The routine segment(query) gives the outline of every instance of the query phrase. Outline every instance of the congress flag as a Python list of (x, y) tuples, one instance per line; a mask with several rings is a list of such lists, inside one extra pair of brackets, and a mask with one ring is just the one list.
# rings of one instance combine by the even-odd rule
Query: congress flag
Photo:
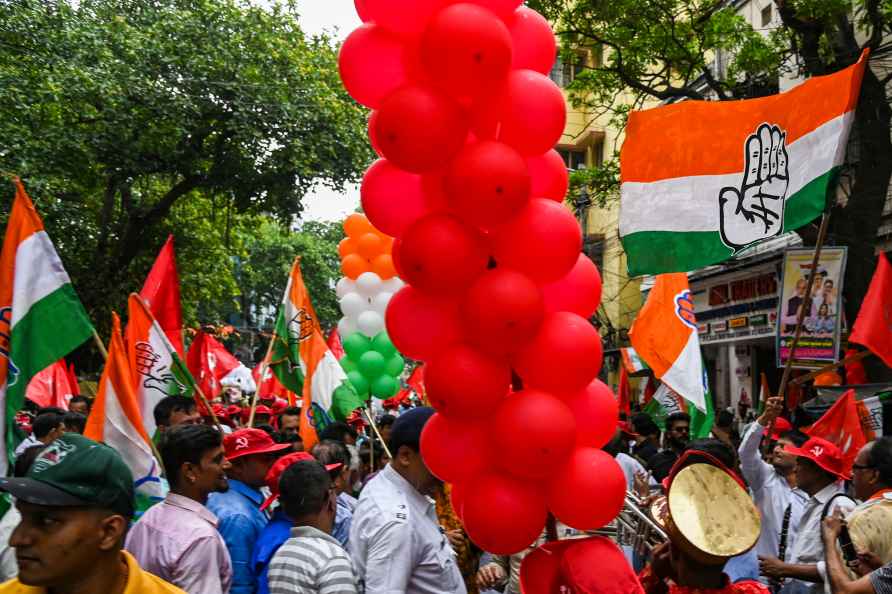
[(343, 369), (328, 348), (301, 274), (299, 259), (294, 262), (277, 318), (270, 364), (275, 374), (284, 386), (302, 398), (302, 411), (300, 429), (305, 448), (309, 449), (318, 439), (316, 430), (322, 428), (332, 420), (344, 421), (353, 410), (364, 404), (352, 387)]
[(117, 451), (131, 470), (135, 483), (137, 512), (144, 511), (153, 504), (163, 499), (165, 495), (161, 479), (160, 465), (153, 453), (131, 382), (132, 378), (122, 338), (118, 316), (113, 314), (112, 334), (108, 350), (108, 358), (100, 380), (98, 391), (83, 435), (91, 439), (105, 443)]
[(165, 332), (180, 358), (184, 357), (183, 335), (183, 323), (182, 319), (179, 278), (176, 266), (173, 235), (170, 235), (158, 255), (146, 279), (140, 295), (148, 305), (153, 315)]
[(856, 64), (829, 76), (814, 77), (782, 94), (740, 101), (687, 101), (631, 113), (626, 130), (626, 139), (621, 152), (621, 193), (620, 236), (628, 258), (629, 276), (688, 271), (723, 261), (751, 245), (806, 225), (822, 213), (843, 161), (867, 59), (865, 54)]
[(639, 313), (630, 331), (630, 338), (634, 349), (653, 371), (655, 376), (670, 388), (703, 412), (707, 411), (702, 360), (693, 299), (685, 273), (658, 275), (645, 304)]
[(0, 475), (6, 474), (8, 460), (14, 448), (13, 422), (16, 412), (22, 408), (28, 384), (35, 375), (68, 354), (91, 336), (93, 328), (38, 214), (20, 181), (15, 180), (16, 192), (0, 254), (0, 427), (4, 432), (4, 438), (0, 440)]
[(195, 383), (189, 371), (158, 322), (152, 315), (147, 305), (140, 296), (134, 293), (130, 295), (128, 302), (128, 324), (126, 330), (126, 340), (127, 358), (137, 403), (146, 433), (151, 437), (155, 432), (154, 408), (159, 401), (168, 396), (193, 397)]

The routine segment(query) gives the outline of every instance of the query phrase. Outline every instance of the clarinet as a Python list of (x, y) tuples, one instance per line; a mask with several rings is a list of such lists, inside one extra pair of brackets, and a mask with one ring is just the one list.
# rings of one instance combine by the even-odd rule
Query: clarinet
[[(788, 504), (783, 517), (778, 553), (778, 557), (781, 561), (785, 561), (790, 521), (792, 512), (792, 505)], [(783, 584), (784, 579), (778, 579), (772, 578), (770, 581), (770, 589), (773, 594), (777, 594), (780, 590)]]

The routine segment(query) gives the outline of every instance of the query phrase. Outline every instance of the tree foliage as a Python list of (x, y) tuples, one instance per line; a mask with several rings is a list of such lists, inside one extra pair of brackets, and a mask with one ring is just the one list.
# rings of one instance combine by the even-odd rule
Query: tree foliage
[[(21, 175), (37, 205), (89, 312), (102, 325), (110, 308), (122, 309), (127, 293), (138, 290), (153, 259), (168, 233), (176, 233), (186, 320), (238, 311), (239, 288), (234, 256), (244, 257), (254, 229), (270, 227), (259, 216), (273, 217), (283, 226), (291, 225), (302, 213), (302, 198), (317, 183), (340, 189), (357, 179), (372, 157), (365, 138), (365, 112), (348, 97), (338, 78), (336, 48), (328, 38), (304, 36), (292, 4), (263, 8), (237, 0), (22, 0), (0, 4), (0, 168)], [(0, 216), (5, 218), (12, 193), (8, 186), (0, 189)]]

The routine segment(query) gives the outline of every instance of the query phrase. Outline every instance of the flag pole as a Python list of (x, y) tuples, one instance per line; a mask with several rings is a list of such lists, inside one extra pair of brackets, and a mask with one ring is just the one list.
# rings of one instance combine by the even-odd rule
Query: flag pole
[[(826, 238), (830, 216), (829, 212), (825, 212), (822, 217), (806, 287), (805, 298), (797, 314), (797, 320), (788, 358), (785, 365), (778, 393), (778, 397), (782, 399), (785, 411), (787, 408), (786, 391), (791, 378), (792, 367), (806, 316), (806, 307), (811, 310), (812, 294), (821, 253)], [(775, 423), (773, 419), (768, 428), (768, 435), (772, 434)]]
[[(166, 476), (166, 473), (161, 455), (151, 437), (149, 437), (147, 441), (150, 448), (159, 465), (161, 473)], [(101, 353), (105, 362), (107, 363), (108, 357), (108, 351), (94, 327), (93, 329), (93, 338)]]
[(385, 441), (381, 435), (377, 426), (374, 420), (368, 410), (364, 406), (362, 409), (367, 418), (368, 419), (373, 430), (382, 444), (384, 450), (388, 457), (392, 459), (392, 455)]
[(208, 400), (203, 391), (198, 383), (195, 383), (195, 389), (199, 396), (202, 403), (210, 415), (213, 422), (217, 430), (223, 435), (223, 432), (221, 424), (218, 418), (215, 414)]
[(793, 379), (789, 382), (794, 385), (800, 385), (821, 375), (827, 372), (832, 371), (839, 367), (862, 360), (873, 354), (870, 350), (864, 350), (844, 358), (836, 362), (828, 364), (815, 370), (805, 375)]
[(277, 338), (277, 335), (274, 330), (268, 346), (267, 351), (262, 362), (259, 376), (260, 378), (260, 385), (257, 386), (257, 389), (252, 396), (251, 405), (248, 423), (248, 427), (253, 427), (254, 419), (259, 396), (260, 389), (263, 383), (266, 371), (269, 367), (269, 360), (271, 356), (274, 343)]

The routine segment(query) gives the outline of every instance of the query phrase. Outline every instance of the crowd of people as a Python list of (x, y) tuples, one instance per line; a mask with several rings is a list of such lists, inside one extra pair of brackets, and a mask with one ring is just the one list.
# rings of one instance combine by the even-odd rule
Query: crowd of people
[[(570, 589), (554, 592), (681, 593), (883, 594), (892, 591), (892, 437), (879, 438), (859, 451), (849, 476), (837, 445), (794, 429), (782, 416), (781, 401), (770, 398), (759, 418), (738, 430), (722, 417), (710, 438), (690, 440), (690, 418), (682, 412), (667, 417), (664, 432), (644, 413), (620, 423), (607, 451), (616, 457), (643, 512), (665, 530), (666, 540), (654, 547), (625, 546), (621, 532), (607, 531), (620, 548), (598, 535), (584, 534), (554, 521), (531, 547), (512, 556), (491, 555), (472, 544), (450, 504), (449, 489), (432, 475), (420, 454), (420, 434), (434, 410), (419, 406), (379, 417), (375, 431), (342, 423), (329, 424), (307, 452), (298, 432), (300, 410), (271, 402), (254, 412), (258, 426), (248, 426), (243, 410), (220, 411), (221, 428), (190, 399), (167, 397), (155, 407), (156, 442), (169, 490), (165, 498), (138, 515), (132, 475), (115, 450), (80, 436), (91, 403), (86, 397), (72, 402), (71, 410), (41, 409), (33, 417), (30, 436), (19, 446), (10, 478), (0, 479), (0, 487), (15, 501), (0, 522), (0, 592), (251, 594), (537, 593), (533, 551), (552, 540), (571, 545), (551, 552), (573, 576)], [(684, 492), (706, 529), (673, 512), (673, 492)], [(722, 533), (737, 546), (716, 552), (692, 535)], [(703, 477), (727, 483), (721, 490), (711, 487)]]

